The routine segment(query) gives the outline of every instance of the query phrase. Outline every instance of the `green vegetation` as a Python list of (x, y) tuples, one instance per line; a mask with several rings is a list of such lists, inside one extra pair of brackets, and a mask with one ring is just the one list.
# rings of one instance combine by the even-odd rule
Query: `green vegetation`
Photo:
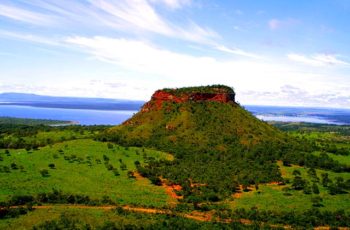
[[(238, 184), (246, 186), (283, 180), (276, 164), (276, 160), (282, 160), (286, 165), (294, 163), (303, 166), (330, 170), (338, 172), (350, 171), (350, 167), (333, 159), (329, 156), (324, 154), (318, 156), (310, 153), (321, 150), (321, 147), (310, 140), (291, 135), (287, 135), (266, 123), (257, 119), (238, 105), (233, 103), (224, 103), (207, 101), (197, 102), (188, 101), (183, 103), (162, 102), (162, 108), (152, 108), (146, 112), (140, 112), (136, 114), (123, 125), (114, 128), (100, 136), (100, 140), (108, 140), (126, 146), (146, 146), (174, 154), (175, 161), (152, 161), (145, 167), (138, 167), (139, 172), (156, 184), (160, 176), (169, 180), (173, 183), (182, 185), (183, 189), (180, 195), (185, 196), (183, 201), (193, 203), (223, 200), (238, 190)], [(206, 186), (193, 186), (193, 184), (198, 184)]]
[[(257, 119), (236, 104), (204, 101), (205, 102), (187, 102), (179, 104), (171, 103), (164, 103), (161, 110), (152, 110), (146, 113), (140, 112), (128, 121), (128, 125), (118, 126), (100, 137), (101, 140), (109, 140), (125, 146), (145, 146), (154, 148), (174, 154), (175, 161), (153, 161), (144, 168), (139, 166), (140, 173), (153, 181), (160, 176), (168, 179), (173, 183), (182, 185), (183, 189), (182, 193), (189, 202), (196, 200), (205, 200), (214, 201), (223, 199), (235, 192), (238, 184), (246, 184), (265, 183), (271, 181), (277, 181), (281, 179), (279, 171), (274, 162), (275, 157), (272, 153), (279, 154), (276, 150), (278, 145), (285, 141), (285, 135), (273, 127)], [(205, 184), (208, 186), (194, 187), (190, 184)]]
[(54, 206), (49, 209), (50, 216), (47, 209), (39, 209), (15, 219), (10, 219), (0, 220), (0, 229), (8, 230), (17, 229), (82, 229), (98, 229), (102, 230), (119, 229), (162, 229), (166, 230), (171, 229), (251, 229), (256, 229), (257, 224), (252, 226), (242, 224), (235, 222), (229, 224), (213, 222), (200, 222), (179, 216), (160, 214), (146, 214), (124, 211), (118, 208), (114, 210), (92, 209), (67, 208), (59, 206)]
[(26, 125), (4, 124), (0, 124), (0, 149), (3, 148), (19, 149), (23, 148), (27, 150), (36, 149), (47, 145), (51, 145), (55, 143), (62, 142), (69, 140), (81, 139), (88, 138), (93, 138), (97, 134), (104, 130), (110, 126), (65, 126), (55, 127), (40, 125), (34, 126)]
[(170, 93), (174, 95), (179, 96), (184, 94), (195, 93), (224, 93), (235, 94), (233, 88), (223, 85), (210, 85), (210, 86), (190, 87), (186, 87), (173, 89), (169, 88), (163, 89), (162, 91)]
[(68, 141), (41, 148), (38, 150), (27, 151), (23, 149), (14, 150), (10, 150), (8, 156), (4, 150), (0, 152), (0, 156), (4, 159), (0, 163), (0, 173), (1, 177), (0, 182), (0, 201), (5, 201), (10, 199), (14, 195), (31, 195), (35, 196), (42, 193), (48, 193), (53, 190), (58, 190), (68, 194), (89, 196), (90, 199), (101, 199), (105, 196), (109, 196), (112, 201), (121, 204), (129, 204), (149, 206), (166, 206), (167, 202), (167, 196), (161, 187), (154, 186), (146, 179), (136, 181), (128, 176), (128, 170), (133, 172), (136, 168), (134, 162), (137, 161), (143, 164), (150, 159), (164, 159), (168, 156), (161, 152), (140, 148), (125, 148), (115, 145), (111, 148), (108, 148), (106, 143), (97, 142), (92, 140), (81, 139), (83, 140)]
[[(268, 211), (279, 210), (286, 211), (293, 210), (300, 213), (315, 206), (313, 199), (317, 197), (321, 198), (318, 207), (321, 210), (327, 211), (346, 210), (350, 210), (350, 198), (348, 192), (350, 192), (350, 173), (337, 173), (329, 171), (315, 169), (315, 175), (309, 172), (314, 170), (303, 167), (297, 166), (284, 167), (281, 161), (279, 164), (285, 184), (265, 184), (259, 185), (258, 191), (252, 186), (248, 192), (242, 192), (237, 198), (232, 201), (229, 201), (230, 206), (235, 209), (240, 208), (250, 209), (254, 207), (260, 210), (270, 210)], [(337, 178), (343, 178), (344, 182), (342, 189), (344, 189), (344, 193), (333, 195), (329, 189), (330, 185), (325, 187), (323, 184), (322, 175), (328, 174), (328, 177), (331, 181), (336, 183)], [(299, 177), (292, 174), (296, 172), (299, 172), (300, 177), (307, 184), (303, 184), (299, 189), (292, 188), (296, 181), (295, 178), (299, 178)], [(311, 189), (310, 193), (305, 194), (305, 189), (307, 186)], [(313, 184), (319, 191), (312, 189)]]

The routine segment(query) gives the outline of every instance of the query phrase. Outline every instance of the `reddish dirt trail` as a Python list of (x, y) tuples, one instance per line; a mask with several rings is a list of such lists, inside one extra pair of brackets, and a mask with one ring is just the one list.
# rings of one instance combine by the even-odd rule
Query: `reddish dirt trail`
[[(175, 206), (178, 202), (176, 201), (183, 198), (183, 197), (176, 194), (176, 191), (178, 191), (182, 190), (182, 187), (179, 185), (174, 185), (176, 184), (170, 185), (168, 185), (166, 180), (161, 178), (162, 186), (164, 189), (169, 198), (168, 200), (168, 204), (171, 206)], [(145, 180), (145, 178), (136, 171), (132, 173), (134, 175), (136, 180), (139, 181)]]
[(75, 209), (73, 208), (82, 209), (88, 209), (105, 210), (111, 210), (116, 208), (116, 206), (97, 206), (79, 205), (44, 205), (40, 206), (34, 206), (31, 208), (38, 209), (51, 209), (55, 207), (59, 207), (70, 208)]
[(146, 213), (153, 214), (169, 214), (172, 212), (168, 211), (159, 209), (147, 208), (132, 207), (128, 206), (123, 206), (122, 208), (125, 210), (130, 211)]
[[(152, 208), (134, 207), (129, 206), (125, 205), (127, 206), (122, 206), (123, 209), (127, 211), (144, 213), (153, 214), (172, 214), (186, 218), (198, 221), (207, 222), (213, 221), (213, 217), (211, 213), (207, 213), (195, 211), (191, 213), (187, 214), (179, 213), (175, 213), (170, 210), (165, 210)], [(120, 206), (107, 205), (103, 206), (96, 206), (80, 205), (62, 204), (60, 205), (52, 205), (32, 206), (33, 209), (52, 209), (56, 207), (60, 207), (72, 209), (86, 209), (105, 210), (107, 211), (112, 210)], [(250, 225), (254, 222), (248, 219), (241, 219), (237, 222), (239, 222), (246, 225)], [(281, 227), (285, 229), (291, 229), (293, 227), (285, 225), (286, 226), (278, 225), (267, 225), (273, 228), (279, 228)], [(216, 219), (216, 221), (224, 223), (230, 223), (235, 220), (229, 219), (224, 219), (220, 220)], [(320, 226), (313, 229), (318, 230), (327, 230), (331, 228), (327, 226)], [(346, 227), (340, 227), (337, 229), (344, 230), (350, 230), (350, 228)], [(24, 207), (26, 206), (12, 206), (9, 208), (15, 208)], [(5, 207), (0, 207), (1, 210)]]
[(185, 214), (184, 217), (186, 218), (195, 220), (204, 222), (208, 222), (212, 220), (212, 215), (210, 213), (206, 213), (198, 212), (195, 211), (189, 214)]

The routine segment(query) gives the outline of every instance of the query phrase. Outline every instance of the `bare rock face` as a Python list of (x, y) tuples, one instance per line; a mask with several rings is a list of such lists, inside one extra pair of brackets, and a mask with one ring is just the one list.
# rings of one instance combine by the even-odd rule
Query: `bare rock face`
[(159, 90), (155, 92), (152, 96), (151, 100), (145, 104), (141, 110), (141, 112), (147, 112), (153, 109), (161, 109), (164, 102), (181, 103), (192, 101), (194, 102), (199, 101), (197, 102), (206, 101), (213, 101), (221, 103), (235, 103), (235, 92), (227, 92), (219, 88), (216, 89), (212, 87), (210, 92), (200, 92), (188, 90), (188, 92), (179, 92), (175, 89)]

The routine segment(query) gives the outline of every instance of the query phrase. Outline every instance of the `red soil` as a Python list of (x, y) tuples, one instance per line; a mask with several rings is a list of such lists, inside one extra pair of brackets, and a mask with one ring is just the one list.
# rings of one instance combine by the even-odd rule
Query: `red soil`
[(214, 101), (222, 103), (235, 102), (235, 96), (234, 94), (224, 93), (188, 93), (177, 96), (171, 93), (160, 90), (157, 90), (152, 96), (151, 101), (146, 103), (141, 110), (143, 112), (147, 112), (151, 110), (152, 109), (158, 109), (162, 108), (163, 102), (168, 102), (183, 103), (189, 101)]

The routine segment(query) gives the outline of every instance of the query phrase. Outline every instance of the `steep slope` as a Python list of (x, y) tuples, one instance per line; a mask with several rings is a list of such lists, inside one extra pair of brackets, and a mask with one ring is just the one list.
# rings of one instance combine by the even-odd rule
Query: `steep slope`
[[(142, 109), (130, 119), (123, 124), (110, 130), (108, 134), (109, 139), (118, 143), (131, 146), (148, 146), (174, 154), (175, 160), (171, 162), (150, 162), (148, 166), (139, 169), (144, 175), (153, 178), (155, 182), (159, 176), (164, 177), (175, 183), (181, 184), (184, 188), (183, 195), (189, 199), (210, 199), (214, 200), (223, 198), (236, 190), (237, 184), (250, 184), (280, 180), (280, 175), (274, 160), (281, 154), (279, 146), (285, 139), (284, 134), (268, 124), (257, 119), (235, 102), (235, 92), (227, 86), (216, 85), (214, 86), (185, 88), (177, 89), (166, 89), (155, 92), (150, 101), (144, 105)], [(192, 186), (195, 184), (201, 184), (206, 186)]]
[(116, 136), (121, 142), (125, 142), (134, 145), (146, 145), (163, 148), (172, 148), (176, 146), (183, 148), (189, 145), (198, 145), (203, 151), (214, 148), (218, 150), (223, 150), (226, 144), (233, 140), (238, 139), (240, 143), (246, 146), (251, 146), (262, 142), (275, 140), (283, 137), (282, 133), (272, 126), (259, 120), (245, 110), (234, 101), (235, 94), (232, 89), (223, 88), (223, 86), (213, 86), (209, 87), (199, 87), (176, 89), (172, 90), (170, 89), (160, 90), (154, 93), (151, 100), (142, 107), (141, 111), (136, 114), (122, 125), (112, 129), (112, 132), (122, 135)]

